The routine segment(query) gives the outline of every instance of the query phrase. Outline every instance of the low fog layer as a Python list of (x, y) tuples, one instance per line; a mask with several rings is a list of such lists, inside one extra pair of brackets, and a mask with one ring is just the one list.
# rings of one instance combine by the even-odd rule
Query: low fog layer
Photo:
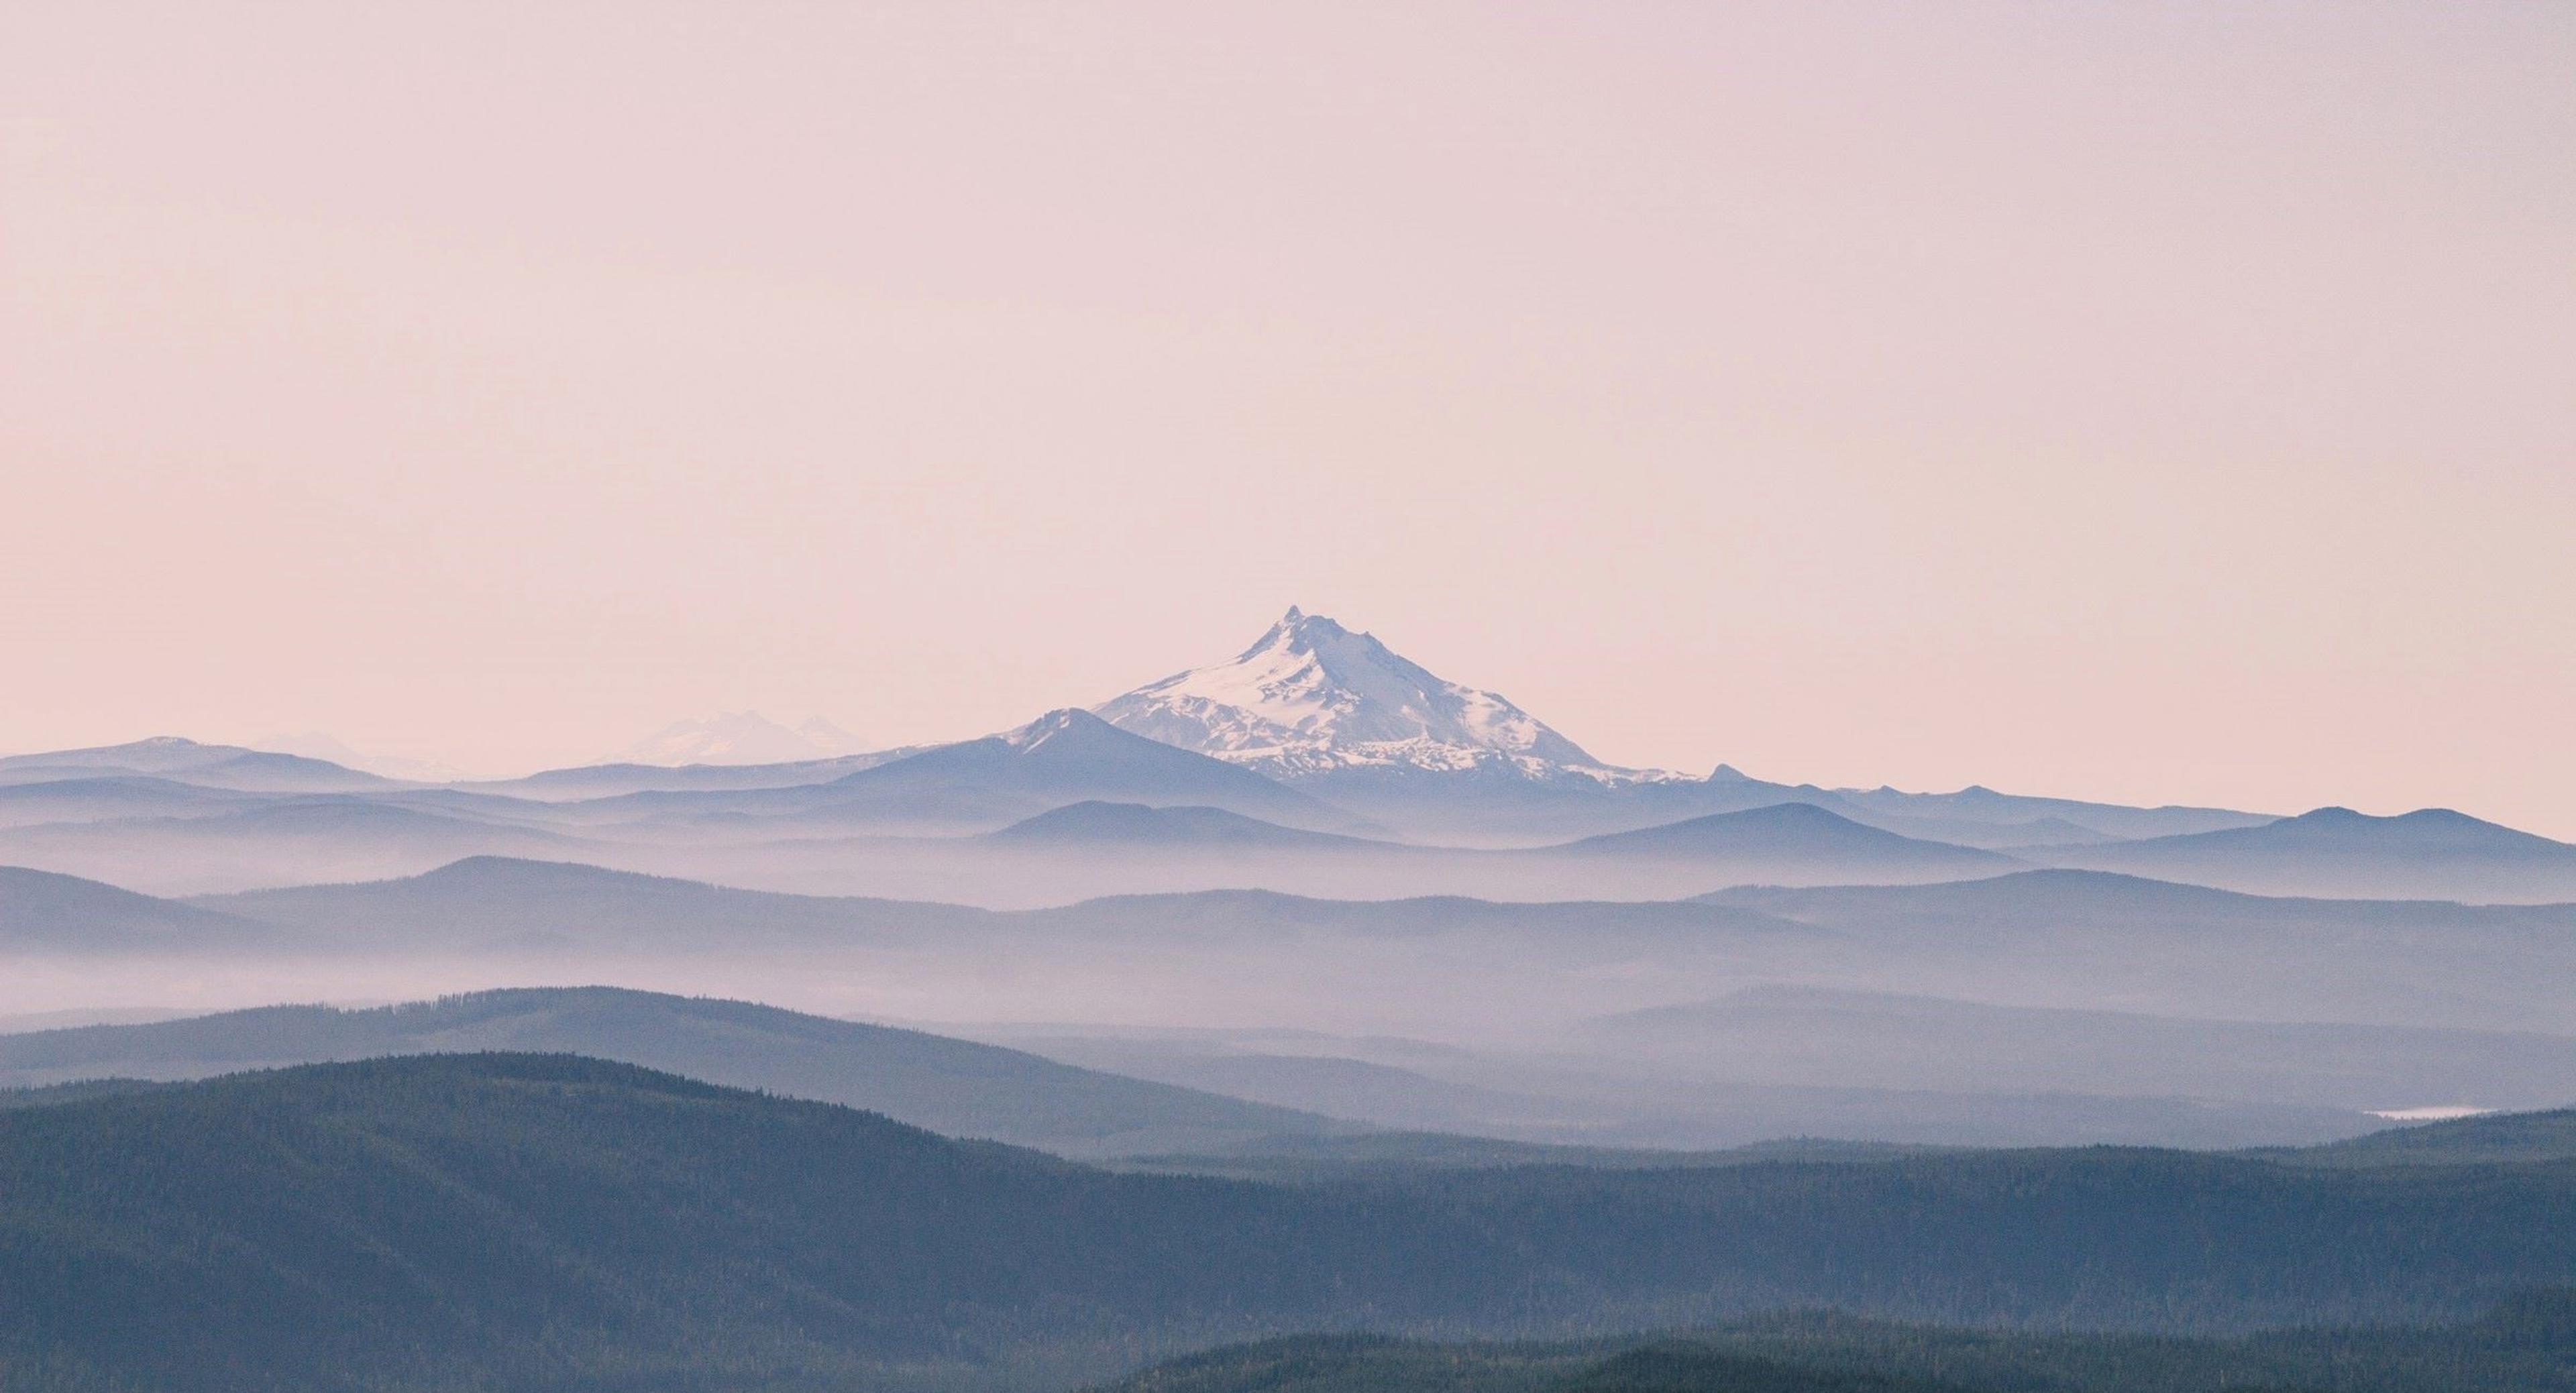
[(0, 1011), (97, 1006), (201, 1010), (288, 1000), (399, 1001), (490, 986), (597, 983), (731, 997), (988, 1039), (1088, 1067), (1375, 1125), (1585, 1145), (1708, 1147), (1795, 1135), (1943, 1142), (2149, 1141), (2233, 1146), (2350, 1135), (2380, 1124), (2374, 1114), (2430, 1107), (2527, 1108), (2570, 1102), (2576, 1011), (2558, 985), (2576, 973), (2576, 908), (2274, 899), (2089, 872), (2049, 871), (1915, 887), (1746, 890), (1675, 902), (1332, 901), (1241, 891), (1114, 899), (1032, 911), (774, 894), (549, 863), (482, 858), (411, 879), (166, 901), (23, 870), (0, 877), (14, 964)]
[[(1597, 1148), (1714, 1148), (1788, 1136), (1936, 1143), (2149, 1142), (2220, 1147), (2347, 1137), (2421, 1109), (2539, 1108), (2576, 1101), (2576, 848), (2441, 809), (2394, 817), (2115, 805), (1994, 793), (1837, 789), (1613, 767), (1497, 695), (1444, 682), (1366, 636), (1294, 610), (1238, 658), (975, 741), (755, 765), (610, 765), (479, 784), (412, 785), (305, 757), (172, 740), (0, 759), (0, 1014), (197, 1012), (289, 1002), (392, 1003), (491, 988), (603, 985), (748, 1002), (985, 1040), (1129, 1080), (1353, 1127)], [(522, 1040), (688, 1071), (707, 1021), (663, 1002), (613, 1028), (449, 1033), (452, 1046)], [(834, 1054), (798, 1025), (725, 1079), (810, 1094)], [(266, 1056), (182, 1051), (130, 1062), (165, 1078), (241, 1063), (344, 1057), (338, 1036)], [(20, 1082), (57, 1082), (110, 1066), (103, 1056), (22, 1066)], [(1154, 1151), (1106, 1126), (1060, 1149)]]
[[(1079, 712), (1061, 712), (1005, 736), (889, 757), (743, 769), (609, 770), (480, 787), (407, 787), (309, 760), (181, 743), (0, 760), (0, 860), (173, 896), (415, 874), (476, 854), (570, 861), (768, 889), (1024, 908), (1112, 895), (1255, 887), (1326, 898), (1671, 899), (1732, 886), (1928, 883), (2071, 865), (2271, 894), (2539, 903), (2576, 899), (2576, 848), (2438, 809), (2386, 819), (2331, 808), (2284, 820), (2205, 809), (2131, 809), (1971, 792), (1939, 797), (1793, 787), (1742, 778), (1609, 780), (1576, 773), (1504, 779), (1366, 767), (1302, 780), (1370, 809), (1364, 814), (1225, 762), (1136, 737)], [(1454, 846), (1436, 838), (1461, 829), (1390, 817), (1428, 801), (1478, 827)]]

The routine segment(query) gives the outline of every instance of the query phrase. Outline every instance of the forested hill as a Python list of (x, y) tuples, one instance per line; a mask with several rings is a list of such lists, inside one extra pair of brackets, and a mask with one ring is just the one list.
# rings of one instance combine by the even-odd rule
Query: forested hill
[(1930, 1393), (1934, 1389), (2030, 1393), (2196, 1393), (2306, 1390), (2310, 1393), (2560, 1393), (2576, 1388), (2576, 1291), (2527, 1293), (2474, 1322), (2434, 1327), (2309, 1328), (2229, 1338), (1972, 1330), (1891, 1323), (1814, 1313), (1756, 1318), (1713, 1329), (1560, 1343), (1446, 1344), (1368, 1336), (1301, 1335), (1222, 1348), (1164, 1362), (1094, 1393), (1664, 1393)]
[(1300, 1187), (1103, 1172), (998, 1145), (955, 1142), (850, 1108), (774, 1098), (569, 1056), (444, 1055), (313, 1066), (0, 1112), (0, 1389), (792, 1389), (904, 1383), (1055, 1386), (1136, 1366), (1157, 1353), (1296, 1330), (1369, 1327), (1417, 1334), (1554, 1336), (1699, 1323), (1750, 1310), (1827, 1304), (1891, 1315), (1986, 1322), (2178, 1328), (2465, 1315), (2517, 1289), (2576, 1280), (2576, 1163), (2320, 1170), (2251, 1159), (2116, 1150), (1922, 1155), (1892, 1160), (1618, 1172), (1555, 1167), (1408, 1175)]

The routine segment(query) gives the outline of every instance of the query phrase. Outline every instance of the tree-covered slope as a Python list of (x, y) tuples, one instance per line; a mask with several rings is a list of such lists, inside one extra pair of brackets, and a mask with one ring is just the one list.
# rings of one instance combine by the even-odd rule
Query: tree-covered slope
[(1738, 1353), (1704, 1339), (1637, 1339), (1544, 1345), (1519, 1344), (1449, 1345), (1367, 1336), (1302, 1336), (1228, 1347), (1167, 1362), (1112, 1385), (1098, 1393), (1965, 1393), (1961, 1385), (1919, 1377), (1811, 1365)]
[(988, 1387), (1105, 1375), (1181, 1348), (1305, 1329), (1377, 1329), (1414, 1334), (1556, 1336), (1701, 1323), (1752, 1310), (1813, 1306), (1997, 1324), (2202, 1329), (2471, 1313), (2519, 1289), (2576, 1280), (2576, 1165), (2303, 1169), (2257, 1160), (2115, 1150), (1957, 1154), (1638, 1172), (1546, 1167), (1388, 1176), (1299, 1187), (1097, 1171), (1014, 1148), (949, 1141), (866, 1112), (736, 1091), (570, 1056), (454, 1054), (305, 1067), (0, 1112), (0, 1387), (11, 1389), (778, 1389), (944, 1383)]
[(1918, 1393), (1936, 1389), (2028, 1393), (2288, 1393), (2561, 1393), (2576, 1388), (2576, 1293), (2544, 1290), (2517, 1297), (2475, 1321), (2446, 1326), (2303, 1328), (2221, 1339), (2115, 1334), (2015, 1332), (1898, 1324), (1817, 1313), (1762, 1317), (1698, 1331), (1552, 1343), (1447, 1344), (1372, 1336), (1305, 1335), (1220, 1348), (1164, 1362), (1110, 1385), (1099, 1393)]
[(1036, 1342), (1224, 1322), (1202, 1291), (1212, 1263), (1252, 1275), (1225, 1294), (1277, 1311), (1329, 1312), (1318, 1262), (1260, 1263), (1290, 1235), (1329, 1243), (1285, 1195), (1214, 1182), (1123, 1180), (1008, 1147), (951, 1141), (862, 1111), (772, 1098), (570, 1056), (479, 1055), (405, 1058), (294, 1069), (0, 1114), (0, 1385), (29, 1386), (31, 1364), (155, 1388), (718, 1387), (775, 1380), (806, 1387), (893, 1365), (978, 1363)]

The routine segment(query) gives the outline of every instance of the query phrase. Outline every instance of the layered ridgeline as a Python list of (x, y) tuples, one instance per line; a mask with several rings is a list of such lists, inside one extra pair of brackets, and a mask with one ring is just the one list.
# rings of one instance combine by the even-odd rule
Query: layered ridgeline
[[(1837, 1001), (1838, 1020), (1754, 1018), (1705, 1040), (1716, 1066), (1619, 1041), (1593, 1055), (1502, 1053), (1383, 1037), (1341, 1038), (1306, 1032), (1209, 1030), (1123, 1035), (1111, 1029), (985, 1028), (1003, 1047), (717, 999), (589, 987), (496, 990), (390, 1007), (273, 1006), (197, 1017), (0, 1033), (0, 1087), (44, 1087), (107, 1079), (185, 1080), (252, 1068), (418, 1053), (505, 1049), (569, 1052), (668, 1070), (728, 1085), (867, 1108), (951, 1135), (999, 1139), (1075, 1157), (1250, 1175), (1318, 1173), (1396, 1160), (1473, 1165), (1535, 1160), (1628, 1165), (1674, 1164), (1673, 1149), (1743, 1145), (1782, 1136), (1949, 1143), (2124, 1141), (2206, 1146), (2308, 1142), (2352, 1136), (2383, 1125), (2355, 1102), (2390, 1086), (2368, 1072), (2415, 1041), (2404, 1032), (2338, 1031), (2269, 1061), (2251, 1087), (2193, 1090), (2192, 1058), (2142, 1078), (2074, 1060), (2054, 1089), (2011, 1076), (1971, 1082), (1922, 1067), (1927, 1041), (1911, 1025), (1928, 1003), (1904, 1002), (1881, 1024)], [(2467, 1035), (2413, 1066), (2426, 1098), (2475, 1076), (2499, 1102), (2562, 1101), (2575, 1041)], [(1984, 1060), (2057, 1044), (2057, 1035), (2002, 1030), (1947, 1065), (1972, 1074)], [(2148, 1020), (2203, 1053), (2229, 1060), (2243, 1037)], [(1828, 1053), (1797, 1043), (1822, 1025), (1848, 1038)], [(2083, 1082), (2128, 1087), (2125, 1097), (2083, 1093)], [(2299, 1087), (2312, 1081), (2347, 1093), (2321, 1100)]]
[(2130, 872), (2166, 879), (2272, 894), (2520, 900), (2576, 899), (2576, 846), (2510, 829), (2447, 809), (2425, 809), (2394, 817), (2376, 817), (2341, 808), (2325, 808), (2257, 826), (2059, 849), (2044, 853), (2051, 863)]
[(1347, 1136), (1367, 1130), (1320, 1116), (1057, 1063), (1028, 1053), (913, 1031), (836, 1020), (741, 1002), (592, 987), (494, 990), (399, 1006), (349, 1010), (320, 1006), (278, 1006), (167, 1021), (0, 1034), (0, 1087), (44, 1086), (99, 1079), (183, 1080), (256, 1068), (398, 1055), (502, 1050), (573, 1053), (660, 1069), (705, 1081), (863, 1108), (948, 1135), (999, 1140), (1079, 1157), (1257, 1149), (1270, 1138)]
[[(2291, 818), (2204, 807), (2144, 808), (1971, 789), (1934, 794), (1768, 782), (1722, 766), (1704, 777), (1610, 765), (1499, 694), (1449, 680), (1329, 618), (1292, 611), (1235, 659), (1176, 674), (1085, 711), (1061, 709), (992, 736), (932, 746), (856, 752), (834, 731), (791, 731), (750, 714), (686, 724), (620, 762), (481, 783), (409, 784), (308, 757), (167, 739), (0, 759), (0, 861), (168, 895), (407, 875), (477, 853), (577, 861), (775, 890), (1031, 907), (1115, 894), (1254, 887), (1345, 899), (1451, 894), (1522, 900), (1674, 898), (1736, 885), (1916, 884), (2064, 865), (2259, 892), (2527, 903), (2576, 900), (2576, 847), (2435, 808), (2386, 819), (2330, 808)], [(669, 758), (772, 761), (661, 767)]]
[(1427, 1336), (1560, 1335), (1703, 1323), (1754, 1310), (1830, 1304), (1877, 1315), (2019, 1325), (2218, 1331), (2278, 1323), (2466, 1319), (2528, 1288), (2576, 1281), (2576, 1163), (2350, 1165), (2116, 1150), (1959, 1154), (1644, 1171), (1552, 1167), (1419, 1173), (1296, 1187), (1098, 1172), (1028, 1152), (952, 1141), (868, 1113), (735, 1091), (565, 1055), (451, 1055), (336, 1064), (0, 1110), (0, 1385), (18, 1389), (670, 1389), (1045, 1385), (1133, 1366), (1159, 1351), (1303, 1329), (1365, 1327)]
[[(1917, 887), (1743, 890), (1696, 902), (1521, 904), (1466, 900), (1326, 901), (1241, 891), (1109, 900), (1023, 912), (754, 892), (579, 866), (477, 859), (417, 878), (171, 902), (36, 873), (0, 873), (0, 943), (31, 981), (96, 983), (90, 1000), (144, 1006), (194, 998), (379, 1000), (508, 980), (597, 982), (806, 1004), (881, 1018), (991, 1022), (974, 1033), (1063, 1062), (1395, 1129), (1460, 1132), (1534, 1143), (1699, 1149), (1791, 1136), (1966, 1145), (2120, 1142), (2222, 1147), (2331, 1140), (2380, 1125), (2372, 1115), (2430, 1108), (2537, 1108), (2576, 1104), (2576, 1005), (2559, 985), (2576, 973), (2576, 909), (2276, 899), (2061, 870)], [(613, 1035), (533, 1042), (696, 1071), (692, 1057), (631, 1054)], [(340, 1045), (220, 1056), (208, 1068), (346, 1057)], [(724, 1079), (802, 1093), (785, 1072)], [(463, 1047), (512, 1046), (516, 1036), (483, 1034)], [(827, 1024), (769, 1038), (820, 1042)], [(1089, 1022), (1082, 1031), (1004, 1023)]]
[(2259, 824), (2265, 817), (2216, 809), (2145, 809), (2001, 795), (1978, 787), (1943, 796), (1788, 785), (1752, 779), (1725, 765), (1706, 777), (1610, 765), (1499, 694), (1443, 679), (1364, 632), (1294, 607), (1235, 658), (1162, 678), (1093, 708), (1096, 714), (1123, 729), (1253, 769), (1424, 840), (1523, 846), (1797, 802), (1906, 836), (1990, 848), (2188, 833)]
[(195, 787), (262, 793), (311, 793), (398, 788), (399, 782), (309, 757), (163, 736), (112, 746), (0, 757), (0, 785), (22, 785), (100, 778), (153, 778)]

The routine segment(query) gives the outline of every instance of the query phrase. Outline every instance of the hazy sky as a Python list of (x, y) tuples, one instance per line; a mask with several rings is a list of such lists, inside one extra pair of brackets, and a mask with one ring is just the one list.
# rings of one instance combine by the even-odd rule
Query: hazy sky
[(2576, 837), (2576, 4), (1410, 5), (254, 4), (0, 0), (0, 749), (325, 729), (360, 747), (500, 769), (589, 758), (677, 717), (748, 707), (904, 742), (978, 734), (1232, 653), (1293, 601), (1369, 629), (1446, 676), (1500, 690), (1608, 759), (1798, 779), (2384, 811), (2437, 802)]

